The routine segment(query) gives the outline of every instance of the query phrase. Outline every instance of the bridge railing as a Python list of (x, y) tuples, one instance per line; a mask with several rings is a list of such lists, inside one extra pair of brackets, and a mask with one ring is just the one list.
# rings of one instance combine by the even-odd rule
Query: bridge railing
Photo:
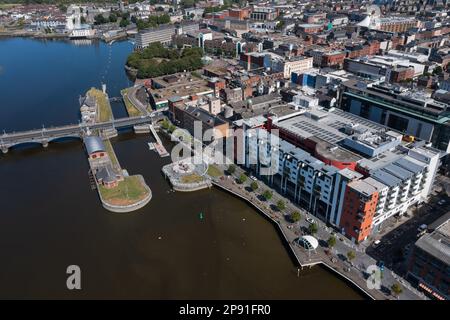
[(70, 129), (81, 128), (79, 129), (96, 128), (111, 125), (126, 123), (131, 125), (135, 122), (136, 123), (143, 123), (148, 121), (152, 119), (149, 114), (145, 116), (129, 117), (114, 119), (109, 121), (92, 124), (81, 123), (75, 124), (69, 124), (61, 126), (55, 126), (43, 127), (39, 129), (34, 129), (16, 132), (17, 131), (8, 132), (4, 131), (0, 136), (0, 139), (18, 138), (22, 136), (37, 135), (45, 133), (52, 133), (60, 131), (64, 131)]

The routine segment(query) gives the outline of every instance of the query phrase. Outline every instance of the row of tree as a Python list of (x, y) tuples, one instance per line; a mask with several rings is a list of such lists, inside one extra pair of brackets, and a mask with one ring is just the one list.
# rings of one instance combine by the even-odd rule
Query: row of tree
[[(397, 297), (403, 292), (403, 288), (399, 283), (395, 282), (390, 288), (393, 295)], [(301, 220), (301, 215), (299, 211), (293, 211), (288, 217), (291, 222), (295, 223)], [(336, 246), (337, 239), (334, 235), (330, 235), (330, 236), (326, 242), (329, 249), (331, 249)], [(309, 234), (314, 235), (318, 232), (318, 224), (315, 222), (309, 224), (308, 229)], [(351, 265), (352, 261), (356, 258), (356, 253), (351, 250), (347, 252), (346, 256)], [(271, 199), (273, 195), (273, 192), (269, 190), (265, 190), (261, 195), (267, 200)], [(281, 211), (285, 209), (286, 205), (284, 201), (280, 199), (276, 204), (277, 208)], [(246, 182), (248, 178), (245, 174), (241, 174), (237, 180), (238, 184), (242, 184)], [(251, 181), (250, 188), (254, 191), (258, 190), (260, 185), (255, 181)], [(231, 163), (227, 170), (229, 174), (233, 174), (236, 170), (236, 166)]]

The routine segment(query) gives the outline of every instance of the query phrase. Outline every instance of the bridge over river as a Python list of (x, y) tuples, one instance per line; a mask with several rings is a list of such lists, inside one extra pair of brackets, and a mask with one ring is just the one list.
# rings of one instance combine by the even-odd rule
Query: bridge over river
[(91, 131), (99, 129), (119, 129), (127, 127), (132, 127), (136, 125), (151, 124), (165, 117), (164, 116), (156, 112), (154, 113), (141, 116), (120, 118), (104, 122), (100, 122), (93, 124), (79, 123), (47, 128), (44, 127), (40, 129), (18, 132), (5, 133), (0, 136), (0, 148), (3, 153), (7, 153), (10, 148), (22, 144), (35, 143), (40, 144), (45, 147), (47, 147), (48, 143), (59, 139), (72, 138), (77, 138), (81, 139)]

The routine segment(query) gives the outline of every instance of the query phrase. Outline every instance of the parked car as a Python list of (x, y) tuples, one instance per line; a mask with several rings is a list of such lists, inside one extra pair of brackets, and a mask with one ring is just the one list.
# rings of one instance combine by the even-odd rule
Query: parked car
[(417, 230), (418, 232), (417, 237), (421, 237), (423, 235), (427, 232), (427, 226), (426, 224), (422, 224)]
[(374, 240), (373, 246), (374, 248), (378, 247), (378, 245), (382, 242), (380, 240), (376, 240), (375, 242)]

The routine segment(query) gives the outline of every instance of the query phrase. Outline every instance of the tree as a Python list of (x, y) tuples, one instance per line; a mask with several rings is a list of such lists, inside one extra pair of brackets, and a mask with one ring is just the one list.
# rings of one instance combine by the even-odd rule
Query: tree
[(296, 222), (300, 220), (301, 219), (301, 215), (300, 212), (296, 211), (295, 211), (290, 214), (290, 218), (292, 222)]
[(107, 19), (101, 14), (99, 14), (94, 17), (94, 24), (99, 25), (99, 24), (103, 24), (107, 22)]
[(115, 21), (116, 23), (118, 19), (116, 14), (115, 13), (111, 13), (109, 16), (109, 22), (114, 23)]
[(270, 200), (271, 199), (273, 195), (271, 191), (269, 190), (265, 190), (267, 191), (264, 191), (263, 195), (262, 193), (263, 197), (267, 200)]
[(399, 296), (403, 291), (403, 290), (402, 286), (398, 283), (397, 282), (395, 283), (391, 286), (392, 293), (398, 298)]
[(252, 187), (250, 188), (254, 191), (256, 191), (258, 188), (259, 187), (257, 182), (255, 181), (253, 181), (250, 186)]
[(347, 254), (347, 258), (348, 258), (350, 262), (357, 257), (356, 256), (356, 255), (354, 251), (348, 251)]
[(438, 67), (434, 68), (432, 74), (434, 75), (438, 75), (442, 74), (443, 71), (441, 66), (436, 66)]
[(166, 119), (164, 119), (161, 124), (161, 126), (162, 128), (167, 130), (169, 128), (170, 124), (168, 120)]
[(130, 23), (128, 19), (126, 19), (122, 18), (120, 22), (119, 26), (123, 28), (128, 26)]
[(283, 210), (286, 208), (285, 202), (283, 200), (280, 200), (277, 202), (277, 206), (278, 210), (282, 211)]
[(330, 236), (328, 240), (327, 241), (328, 247), (333, 248), (336, 244), (336, 238), (334, 236)]
[(81, 16), (80, 21), (81, 24), (86, 24), (86, 18), (83, 16)]
[(247, 176), (245, 174), (241, 174), (238, 180), (239, 183), (242, 184), (246, 182), (247, 180)]
[(312, 223), (311, 225), (310, 223), (308, 230), (311, 235), (313, 235), (317, 233), (318, 229), (318, 227), (316, 223)]
[(227, 171), (228, 171), (229, 174), (233, 174), (236, 170), (236, 166), (234, 164), (230, 164)]
[(182, 0), (181, 2), (181, 6), (184, 8), (189, 8), (194, 6), (195, 2), (195, 0)]

